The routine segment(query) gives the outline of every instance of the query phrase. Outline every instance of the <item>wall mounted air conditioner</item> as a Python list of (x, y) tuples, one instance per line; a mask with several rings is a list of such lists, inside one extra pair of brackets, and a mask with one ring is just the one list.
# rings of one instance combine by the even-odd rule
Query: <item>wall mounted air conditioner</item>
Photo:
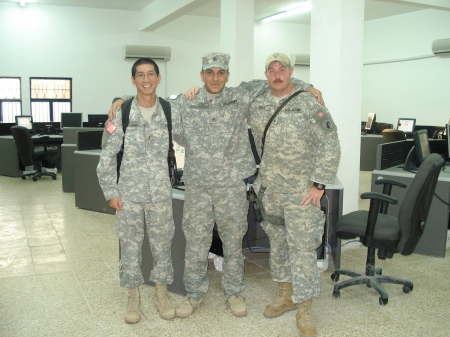
[(153, 59), (162, 59), (165, 61), (169, 61), (171, 57), (171, 51), (170, 47), (160, 46), (154, 46), (132, 45), (123, 45), (123, 59), (130, 58), (141, 58), (145, 57)]
[(434, 40), (432, 43), (432, 50), (435, 55), (450, 54), (450, 38), (446, 38), (448, 39), (442, 39)]
[(291, 63), (292, 65), (296, 65), (309, 66), (310, 64), (310, 55), (308, 54), (292, 54), (291, 57)]

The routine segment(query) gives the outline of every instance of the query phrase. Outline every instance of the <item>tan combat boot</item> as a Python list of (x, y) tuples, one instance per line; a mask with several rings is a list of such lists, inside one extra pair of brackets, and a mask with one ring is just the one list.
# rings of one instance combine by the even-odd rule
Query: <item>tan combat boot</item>
[(292, 283), (282, 282), (278, 282), (278, 295), (273, 302), (266, 306), (263, 315), (267, 318), (272, 318), (277, 317), (281, 315), (287, 311), (294, 310), (299, 306), (292, 301), (292, 296), (293, 292)]
[(168, 320), (174, 319), (176, 317), (175, 313), (175, 309), (171, 302), (167, 292), (167, 286), (165, 285), (160, 285), (156, 284), (155, 287), (156, 288), (154, 298), (154, 306), (158, 311), (161, 318)]
[(140, 322), (141, 317), (140, 308), (140, 298), (139, 289), (140, 288), (137, 287), (133, 288), (129, 288), (128, 291), (128, 302), (126, 312), (124, 316), (124, 319), (127, 324), (135, 324), (139, 322)]
[(300, 336), (305, 337), (317, 336), (317, 328), (312, 312), (312, 298), (298, 304), (298, 313), (296, 316), (297, 327), (299, 328)]
[(198, 300), (194, 300), (188, 297), (185, 297), (179, 307), (176, 308), (176, 316), (180, 318), (185, 318), (189, 317), (193, 313), (195, 309), (200, 308), (203, 304), (203, 299)]
[(233, 315), (239, 317), (243, 317), (247, 315), (247, 309), (246, 305), (245, 300), (242, 296), (238, 295), (228, 298), (226, 302), (228, 307), (231, 311)]

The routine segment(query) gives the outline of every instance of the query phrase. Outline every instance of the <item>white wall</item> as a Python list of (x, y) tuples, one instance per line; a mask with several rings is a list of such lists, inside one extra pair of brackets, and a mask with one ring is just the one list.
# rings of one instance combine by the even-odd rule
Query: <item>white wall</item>
[[(282, 52), (291, 57), (292, 54), (310, 54), (310, 25), (301, 25), (281, 23), (271, 22), (267, 23), (255, 22), (254, 70), (254, 78), (265, 79), (264, 72), (265, 61), (268, 55), (275, 52)], [(309, 80), (309, 66), (294, 66), (294, 77), (301, 79), (308, 83)]]
[[(363, 76), (363, 103), (361, 120), (367, 120), (368, 113), (373, 112), (377, 114), (377, 121), (395, 124), (397, 117), (417, 118), (416, 123), (420, 125), (444, 125), (450, 115), (450, 57), (434, 57), (407, 61), (369, 65), (364, 65)], [(411, 58), (419, 56), (433, 55), (431, 48), (432, 41), (436, 39), (450, 38), (450, 12), (429, 9), (406, 14), (365, 22), (364, 58), (365, 62)]]
[[(201, 55), (213, 50), (217, 50), (220, 43), (217, 37), (219, 33), (218, 19), (186, 16), (154, 32), (142, 32), (137, 29), (138, 12), (130, 11), (79, 8), (62, 6), (28, 5), (22, 8), (16, 4), (0, 3), (0, 34), (1, 38), (0, 67), (0, 76), (22, 77), (23, 114), (30, 114), (30, 100), (29, 77), (73, 77), (73, 111), (85, 113), (83, 120), (87, 121), (87, 113), (107, 113), (112, 97), (124, 94), (134, 94), (135, 90), (131, 83), (131, 67), (135, 60), (124, 60), (122, 56), (122, 46), (126, 44), (170, 46), (172, 50), (172, 60), (167, 63), (167, 72), (163, 61), (159, 62), (163, 79), (157, 93), (163, 97), (185, 90), (193, 85), (200, 85)], [(203, 31), (202, 34), (193, 33)]]

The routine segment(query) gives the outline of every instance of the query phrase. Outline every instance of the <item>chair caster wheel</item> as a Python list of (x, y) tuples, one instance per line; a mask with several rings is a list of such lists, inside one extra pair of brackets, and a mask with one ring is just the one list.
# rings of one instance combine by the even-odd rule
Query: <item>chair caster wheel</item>
[(385, 299), (381, 297), (379, 299), (379, 304), (383, 306), (384, 304), (385, 306), (388, 302), (388, 299), (387, 298)]
[(33, 179), (33, 181), (35, 181), (35, 182), (39, 179), (35, 177), (31, 179)]
[(335, 273), (332, 273), (331, 276), (331, 280), (335, 282), (339, 281), (339, 274)]
[(413, 288), (405, 285), (402, 289), (405, 294), (406, 292), (406, 294), (413, 290)]
[(333, 298), (340, 298), (340, 292), (338, 291), (333, 291)]
[(21, 180), (26, 180), (26, 177), (24, 176), (20, 177), (23, 179)]
[(58, 178), (55, 176), (53, 176), (52, 179), (55, 180)]

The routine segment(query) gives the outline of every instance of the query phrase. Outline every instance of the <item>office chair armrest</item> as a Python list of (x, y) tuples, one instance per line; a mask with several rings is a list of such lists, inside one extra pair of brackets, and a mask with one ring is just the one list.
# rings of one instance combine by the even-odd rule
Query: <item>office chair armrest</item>
[(407, 186), (406, 185), (398, 181), (389, 179), (378, 179), (377, 181), (376, 179), (374, 183), (377, 185), (384, 184), (388, 184), (392, 186), (398, 186), (403, 188)]
[(376, 192), (366, 192), (361, 194), (361, 199), (368, 199), (382, 201), (388, 202), (393, 204), (397, 204), (398, 202), (399, 201), (395, 198), (391, 196)]
[(370, 247), (373, 245), (373, 239), (375, 228), (382, 204), (389, 204), (387, 203), (397, 204), (397, 199), (388, 195), (376, 192), (367, 192), (362, 194), (361, 195), (361, 199), (371, 199), (370, 204), (367, 221), (367, 225), (364, 238), (362, 240), (363, 245)]
[(47, 145), (48, 138), (49, 139), (51, 138), (48, 136), (43, 136), (39, 137), (39, 140), (42, 140), (44, 149), (44, 155), (46, 158), (48, 154)]

